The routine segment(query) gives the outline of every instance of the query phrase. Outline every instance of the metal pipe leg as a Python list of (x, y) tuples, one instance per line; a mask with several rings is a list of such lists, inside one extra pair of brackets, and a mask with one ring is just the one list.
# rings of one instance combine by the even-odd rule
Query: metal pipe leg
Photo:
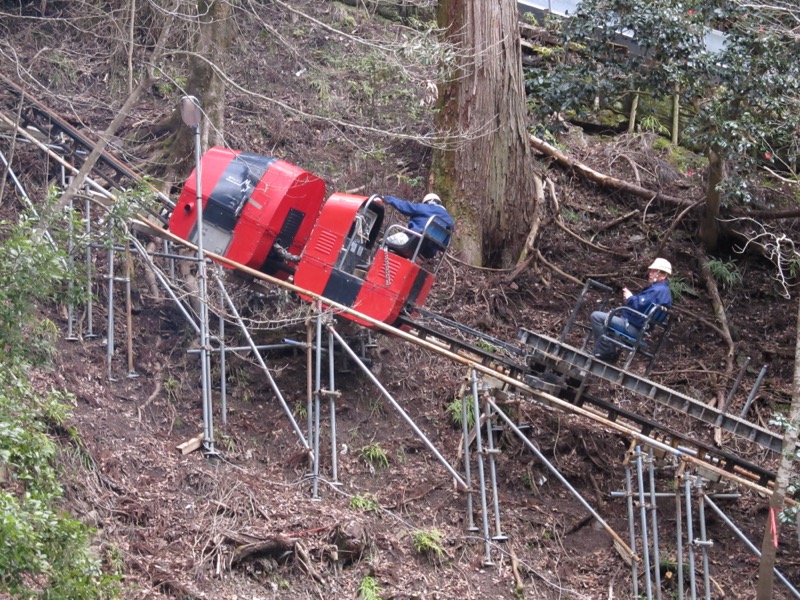
[[(313, 440), (313, 405), (314, 393), (313, 389), (314, 357), (314, 333), (315, 329), (314, 325), (315, 321), (310, 318), (306, 321), (306, 343), (307, 381), (306, 410), (307, 429), (306, 434), (308, 441)], [(314, 461), (313, 452), (309, 454), (309, 469), (313, 474)], [(319, 311), (319, 305), (317, 307)]]
[(114, 263), (115, 251), (113, 243), (113, 221), (109, 219), (109, 230), (108, 235), (111, 242), (108, 252), (108, 278), (107, 301), (108, 305), (107, 330), (107, 341), (106, 358), (107, 376), (110, 381), (115, 381), (112, 375), (112, 359), (114, 352), (114, 304), (113, 300), (114, 292)]
[(657, 505), (656, 499), (654, 465), (655, 460), (652, 448), (649, 448), (647, 459), (649, 478), (649, 483), (651, 519), (653, 558), (656, 596), (657, 600), (661, 600), (661, 569), (659, 543)]
[(691, 596), (692, 600), (697, 600), (697, 596), (695, 564), (694, 539), (691, 504), (691, 490), (692, 482), (690, 476), (684, 475), (684, 490), (686, 506), (687, 540), (688, 546), (689, 566), (690, 586)]
[[(627, 461), (625, 465), (625, 474), (627, 502), (629, 530), (629, 538), (631, 550), (636, 548), (635, 520), (635, 516), (632, 485), (632, 476), (631, 472), (630, 461)], [(632, 569), (632, 598), (638, 598), (638, 561), (632, 559), (631, 563)]]
[(312, 499), (319, 500), (318, 490), (319, 482), (319, 444), (320, 410), (321, 368), (322, 358), (322, 314), (318, 313), (316, 320), (315, 351), (316, 350), (313, 414), (313, 434), (312, 438), (313, 454), (313, 480)]
[(85, 201), (85, 232), (87, 243), (85, 252), (86, 268), (86, 283), (87, 303), (86, 307), (87, 317), (87, 332), (85, 336), (88, 339), (95, 339), (97, 336), (93, 329), (93, 317), (92, 268), (92, 247), (88, 242), (91, 238), (91, 204), (88, 198)]
[(338, 479), (337, 443), (336, 424), (336, 404), (334, 354), (334, 339), (333, 334), (329, 332), (328, 337), (329, 369), (329, 401), (330, 419), (331, 453), (332, 480), (334, 484), (339, 484)]
[(503, 533), (501, 529), (500, 518), (499, 495), (496, 473), (496, 469), (495, 454), (500, 452), (494, 448), (493, 436), (494, 418), (491, 405), (487, 403), (485, 409), (487, 420), (486, 426), (487, 430), (487, 453), (489, 457), (489, 467), (493, 498), (493, 506), (495, 525), (495, 534), (492, 539), (496, 541), (506, 541), (509, 537)]
[(220, 395), (221, 417), (223, 430), (227, 432), (227, 387), (226, 364), (226, 356), (225, 327), (225, 322), (224, 317), (220, 316), (219, 321), (220, 375)]
[(706, 600), (711, 600), (710, 577), (709, 568), (708, 549), (713, 543), (707, 539), (706, 523), (705, 518), (705, 504), (703, 499), (705, 495), (705, 487), (701, 478), (697, 487), (699, 503), (698, 508), (698, 516), (700, 528), (700, 538), (697, 543), (701, 549), (703, 569), (703, 579), (705, 595)]
[(473, 368), (471, 375), (473, 403), (473, 407), (475, 415), (475, 437), (478, 471), (478, 477), (480, 489), (482, 514), (483, 533), (485, 550), (484, 566), (493, 566), (489, 541), (489, 530), (488, 513), (485, 480), (483, 449), (481, 436), (480, 409), (478, 398), (477, 373)]
[(466, 382), (461, 387), (461, 414), (465, 480), (469, 487), (467, 494), (467, 525), (466, 530), (470, 532), (476, 532), (480, 530), (475, 524), (473, 510), (473, 498), (474, 490), (472, 486), (470, 452), (469, 435), (468, 412), (467, 404), (469, 396), (466, 393)]
[(73, 256), (74, 250), (74, 208), (73, 201), (71, 198), (68, 204), (69, 221), (68, 230), (68, 255), (69, 267), (68, 294), (67, 317), (67, 332), (66, 341), (77, 341), (78, 339), (74, 332), (75, 310), (74, 304), (72, 299), (73, 295), (74, 281), (72, 276), (74, 265), (74, 260)]
[(640, 515), (642, 546), (644, 565), (646, 592), (646, 596), (648, 600), (653, 599), (652, 588), (652, 583), (650, 557), (647, 523), (647, 504), (645, 498), (643, 478), (643, 465), (641, 448), (636, 446), (636, 464), (638, 491), (638, 496)]
[(682, 492), (679, 478), (675, 477), (675, 484), (676, 521), (676, 545), (678, 576), (678, 600), (683, 600), (684, 596), (683, 541), (683, 529), (682, 504)]

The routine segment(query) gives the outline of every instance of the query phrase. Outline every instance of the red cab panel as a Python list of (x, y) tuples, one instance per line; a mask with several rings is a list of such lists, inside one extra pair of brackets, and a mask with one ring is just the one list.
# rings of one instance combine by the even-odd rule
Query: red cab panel
[[(254, 269), (285, 277), (291, 272), (292, 262), (287, 256), (300, 255), (307, 242), (325, 196), (325, 184), (320, 178), (294, 165), (278, 159), (215, 147), (204, 154), (200, 165), (203, 208), (204, 248)], [(172, 232), (196, 244), (197, 203), (196, 170), (187, 179), (169, 224)]]
[[(394, 324), (409, 299), (416, 304), (423, 302), (432, 285), (433, 275), (412, 261), (379, 247), (377, 238), (383, 222), (384, 210), (383, 204), (367, 197), (335, 193), (326, 202), (295, 274), (294, 283), (299, 287), (386, 323)], [(371, 324), (358, 318), (346, 317), (366, 326)]]

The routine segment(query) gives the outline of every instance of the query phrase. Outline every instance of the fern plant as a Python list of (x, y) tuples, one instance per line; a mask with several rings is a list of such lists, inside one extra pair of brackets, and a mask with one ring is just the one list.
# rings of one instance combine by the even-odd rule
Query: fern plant
[(436, 560), (441, 560), (445, 554), (442, 544), (445, 535), (440, 531), (435, 529), (430, 530), (418, 530), (413, 533), (412, 537), (415, 549), (419, 553), (427, 556)]
[(724, 288), (730, 289), (742, 281), (742, 276), (738, 267), (734, 261), (724, 261), (720, 259), (710, 259), (706, 264), (713, 278)]
[[(462, 399), (458, 398), (454, 398), (447, 406), (445, 409), (446, 414), (454, 425), (460, 425), (462, 418)], [(475, 420), (474, 408), (472, 400), (472, 395), (467, 395), (463, 400), (466, 404), (467, 425), (470, 430), (474, 426)]]
[(380, 595), (382, 591), (377, 582), (372, 576), (366, 576), (360, 581), (358, 592), (358, 597), (363, 600), (380, 600), (381, 596)]
[(385, 451), (380, 445), (379, 443), (374, 443), (363, 447), (360, 450), (361, 457), (368, 463), (374, 467), (379, 468), (384, 468), (389, 465), (388, 456)]

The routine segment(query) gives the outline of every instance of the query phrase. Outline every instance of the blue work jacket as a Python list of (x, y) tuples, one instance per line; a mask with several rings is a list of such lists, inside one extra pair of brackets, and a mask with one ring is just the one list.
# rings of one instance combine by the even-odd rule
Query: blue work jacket
[[(436, 222), (441, 225), (444, 224), (451, 233), (454, 228), (454, 221), (446, 209), (442, 206), (433, 204), (409, 202), (392, 196), (383, 196), (385, 202), (409, 218), (407, 226), (411, 231), (418, 233), (422, 233), (430, 217), (435, 216), (439, 217)], [(449, 244), (449, 235), (444, 239), (440, 239), (442, 234), (436, 235), (439, 230), (435, 228), (429, 231), (431, 237), (445, 245)]]
[[(627, 306), (639, 312), (644, 313), (652, 304), (656, 304), (667, 307), (671, 307), (672, 301), (668, 280), (658, 281), (648, 286), (637, 294), (630, 297), (626, 302)], [(640, 329), (644, 324), (644, 319), (638, 315), (633, 313), (627, 312), (626, 317), (630, 325)]]

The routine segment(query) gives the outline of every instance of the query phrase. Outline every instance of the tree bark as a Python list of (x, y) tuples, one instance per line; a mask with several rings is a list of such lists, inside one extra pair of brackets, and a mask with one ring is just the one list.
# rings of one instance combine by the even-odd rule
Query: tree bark
[[(195, 54), (190, 61), (190, 72), (186, 87), (187, 94), (197, 98), (203, 111), (204, 117), (201, 122), (201, 146), (204, 150), (213, 145), (223, 145), (225, 94), (225, 81), (216, 74), (215, 67), (224, 71), (223, 57), (230, 43), (229, 27), (231, 12), (231, 3), (226, 0), (198, 0), (197, 5), (199, 24), (194, 46)], [(194, 158), (194, 132), (191, 128), (180, 126), (181, 121), (178, 106), (170, 119), (175, 127), (174, 137), (164, 145), (164, 156), (159, 159), (163, 164), (174, 165), (167, 172), (181, 178), (191, 171)]]
[[(773, 599), (774, 567), (780, 526), (779, 513), (783, 510), (786, 491), (789, 484), (800, 430), (800, 335), (796, 340), (792, 401), (788, 415), (789, 425), (784, 436), (780, 463), (776, 475), (774, 490), (770, 500), (770, 511), (768, 515), (762, 543), (757, 590), (757, 600), (769, 600)], [(800, 301), (798, 307), (797, 324), (800, 332)]]
[(708, 148), (709, 172), (705, 211), (700, 225), (699, 236), (707, 252), (713, 252), (717, 250), (719, 243), (719, 236), (720, 230), (718, 221), (721, 202), (721, 197), (717, 188), (724, 178), (724, 160), (713, 149)]
[(523, 249), (533, 219), (535, 203), (534, 162), (527, 142), (526, 108), (519, 38), (517, 5), (513, 0), (480, 1), (468, 0), (439, 0), (437, 18), (439, 26), (446, 30), (446, 41), (457, 49), (458, 65), (440, 88), (436, 124), (441, 131), (459, 135), (447, 149), (434, 149), (431, 173), (432, 183), (454, 215), (458, 230), (455, 246), (468, 263), (497, 267), (507, 267), (513, 265)]

